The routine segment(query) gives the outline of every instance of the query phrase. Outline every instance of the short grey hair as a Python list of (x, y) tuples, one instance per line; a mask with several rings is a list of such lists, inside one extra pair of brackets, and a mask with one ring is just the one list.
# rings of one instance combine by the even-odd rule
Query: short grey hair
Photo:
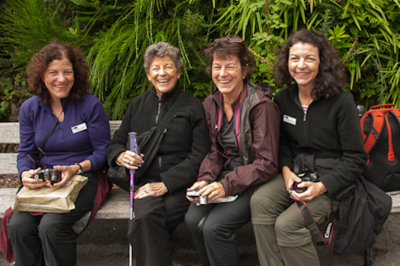
[(153, 58), (156, 57), (163, 57), (167, 56), (171, 58), (172, 61), (174, 61), (175, 66), (178, 72), (180, 72), (182, 68), (183, 64), (183, 61), (180, 54), (179, 49), (170, 44), (166, 42), (158, 42), (153, 44), (152, 44), (146, 48), (146, 50), (144, 54), (144, 68), (147, 74), (148, 73), (149, 73), (150, 64)]

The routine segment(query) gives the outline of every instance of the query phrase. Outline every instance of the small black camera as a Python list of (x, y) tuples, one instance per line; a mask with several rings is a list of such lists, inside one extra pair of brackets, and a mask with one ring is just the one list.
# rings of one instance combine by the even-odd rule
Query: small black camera
[(44, 181), (45, 181), (49, 180), (51, 184), (52, 185), (59, 182), (61, 179), (61, 171), (52, 169), (51, 168), (48, 168), (40, 170), (34, 175), (34, 179), (37, 181), (40, 179)]
[[(318, 177), (316, 173), (314, 172), (309, 171), (305, 171), (305, 172), (298, 173), (297, 176), (301, 178), (303, 183), (304, 182), (318, 182)], [(296, 191), (298, 193), (302, 193), (306, 191), (308, 189), (305, 187), (301, 188), (297, 186), (302, 182), (298, 183), (296, 182), (295, 182), (292, 187), (292, 190)]]

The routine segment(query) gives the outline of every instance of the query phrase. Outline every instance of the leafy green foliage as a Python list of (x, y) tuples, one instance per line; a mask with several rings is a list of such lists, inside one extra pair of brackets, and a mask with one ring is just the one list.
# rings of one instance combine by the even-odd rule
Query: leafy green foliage
[[(398, 0), (310, 0), (181, 0), (103, 0), (8, 0), (0, 6), (0, 62), (1, 80), (13, 80), (16, 75), (23, 75), (26, 64), (32, 54), (53, 38), (73, 44), (86, 52), (91, 71), (92, 92), (102, 100), (111, 119), (120, 119), (131, 99), (147, 90), (150, 86), (143, 68), (143, 53), (149, 44), (159, 41), (167, 41), (180, 49), (185, 64), (180, 81), (186, 91), (190, 92), (200, 99), (206, 97), (210, 92), (209, 88), (212, 82), (203, 72), (207, 63), (202, 52), (214, 39), (229, 34), (239, 34), (254, 55), (256, 63), (252, 80), (256, 83), (268, 83), (276, 89), (272, 73), (276, 55), (283, 43), (291, 32), (303, 28), (316, 29), (324, 33), (338, 50), (347, 72), (348, 80), (348, 90), (352, 91), (359, 104), (369, 105), (387, 102), (393, 102), (400, 106), (400, 68), (399, 59), (400, 37), (400, 4)], [(9, 95), (11, 90), (3, 84), (0, 89), (1, 95)], [(6, 110), (5, 104), (2, 110)]]
[[(143, 68), (143, 57), (145, 49), (154, 42), (165, 41), (179, 47), (184, 62), (184, 66), (181, 81), (185, 89), (200, 98), (205, 97), (208, 93), (209, 84), (204, 83), (205, 77), (203, 73), (205, 64), (201, 51), (206, 46), (208, 41), (204, 36), (207, 32), (207, 27), (204, 20), (205, 15), (200, 14), (199, 10), (202, 6), (200, 1), (182, 1), (172, 8), (168, 2), (149, 0), (139, 0), (128, 5), (125, 12), (97, 42), (91, 49), (88, 55), (88, 61), (91, 67), (91, 81), (94, 86), (94, 92), (104, 102), (106, 110), (110, 113), (112, 119), (121, 118), (132, 98), (142, 93), (150, 87), (146, 74)], [(167, 9), (171, 12), (163, 12)]]
[(21, 75), (17, 75), (13, 80), (10, 78), (0, 78), (0, 100), (1, 98), (0, 107), (0, 120), (7, 119), (11, 112), (12, 105), (19, 105), (22, 101), (26, 99), (31, 95), (29, 91), (25, 88), (26, 86), (25, 81)]

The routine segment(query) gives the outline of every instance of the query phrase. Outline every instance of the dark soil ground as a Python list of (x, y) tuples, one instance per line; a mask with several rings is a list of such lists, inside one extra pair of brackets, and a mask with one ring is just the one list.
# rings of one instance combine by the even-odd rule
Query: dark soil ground
[(17, 175), (0, 175), (0, 188), (15, 188), (19, 186), (19, 183)]

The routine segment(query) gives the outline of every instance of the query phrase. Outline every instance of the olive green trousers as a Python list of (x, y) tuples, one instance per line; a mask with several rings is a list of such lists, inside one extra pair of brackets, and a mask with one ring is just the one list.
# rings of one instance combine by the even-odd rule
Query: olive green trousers
[[(308, 229), (307, 229), (294, 201), (290, 198), (286, 189), (282, 175), (278, 175), (273, 179), (263, 185), (252, 195), (250, 203), (251, 209), (252, 221), (257, 247), (259, 261), (261, 266), (268, 265), (274, 266), (285, 265), (320, 265), (318, 255), (313, 243), (311, 235)], [(307, 203), (314, 221), (319, 224), (323, 224), (329, 216), (333, 209), (337, 208), (337, 204), (335, 200), (332, 201), (325, 193), (317, 198)]]

